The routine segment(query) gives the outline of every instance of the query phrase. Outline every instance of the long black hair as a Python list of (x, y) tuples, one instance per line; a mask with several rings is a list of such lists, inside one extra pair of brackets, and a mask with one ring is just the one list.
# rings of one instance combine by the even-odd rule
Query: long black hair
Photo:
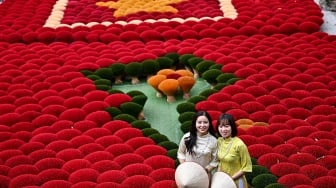
[(204, 111), (199, 111), (195, 113), (192, 120), (192, 124), (190, 128), (190, 136), (185, 138), (185, 142), (186, 148), (188, 153), (192, 154), (194, 153), (193, 148), (196, 144), (197, 138), (197, 133), (196, 122), (199, 116), (206, 116), (209, 121), (209, 128), (208, 130), (210, 134), (216, 137), (216, 133), (213, 126), (211, 117), (208, 112)]
[(234, 117), (232, 115), (223, 113), (223, 114), (220, 115), (217, 121), (216, 130), (218, 134), (219, 135), (220, 135), (219, 130), (219, 126), (223, 120), (226, 120), (229, 124), (231, 128), (231, 137), (233, 137), (237, 136), (238, 131), (237, 128)]

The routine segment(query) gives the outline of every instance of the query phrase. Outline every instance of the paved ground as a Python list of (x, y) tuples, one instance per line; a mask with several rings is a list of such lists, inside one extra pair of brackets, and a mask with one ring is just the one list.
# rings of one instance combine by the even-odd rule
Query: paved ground
[[(141, 82), (141, 83), (134, 86), (126, 83), (122, 85), (114, 85), (113, 88), (118, 89), (126, 93), (132, 90), (139, 90), (143, 92), (148, 98), (144, 107), (144, 113), (146, 120), (151, 124), (152, 128), (156, 129), (161, 133), (167, 136), (169, 140), (178, 143), (183, 134), (180, 128), (180, 123), (178, 120), (179, 115), (176, 109), (177, 105), (186, 101), (182, 97), (182, 95), (179, 95), (176, 97), (177, 101), (173, 103), (166, 103), (166, 97), (161, 98), (157, 98), (155, 94), (156, 94), (155, 90), (151, 87), (145, 82)], [(210, 85), (205, 81), (199, 78), (196, 83), (193, 87), (190, 93), (193, 96), (197, 95), (204, 90), (210, 88)]]
[[(327, 33), (332, 35), (336, 35), (336, 12), (329, 11), (322, 8), (321, 8), (324, 15), (323, 20), (324, 18), (324, 23), (321, 27), (321, 31), (323, 31)], [(317, 3), (319, 6), (319, 1), (321, 0), (314, 0), (316, 4)]]

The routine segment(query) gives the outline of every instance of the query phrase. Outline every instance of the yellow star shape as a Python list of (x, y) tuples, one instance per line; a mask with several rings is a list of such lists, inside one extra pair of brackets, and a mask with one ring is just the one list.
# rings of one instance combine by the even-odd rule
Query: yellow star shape
[(118, 1), (97, 2), (96, 5), (98, 6), (102, 6), (107, 7), (111, 9), (115, 9), (114, 16), (117, 17), (127, 16), (127, 15), (136, 13), (141, 12), (146, 12), (150, 13), (154, 12), (169, 13), (177, 13), (178, 11), (177, 9), (169, 5), (182, 2), (187, 0), (134, 0), (120, 0)]

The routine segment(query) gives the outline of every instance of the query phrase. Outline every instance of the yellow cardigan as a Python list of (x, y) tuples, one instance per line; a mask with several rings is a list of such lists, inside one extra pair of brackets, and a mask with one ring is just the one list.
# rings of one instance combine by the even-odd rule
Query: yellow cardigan
[[(252, 165), (251, 158), (248, 151), (247, 147), (243, 141), (240, 138), (236, 137), (224, 139), (223, 137), (219, 137), (217, 141), (218, 148), (217, 159), (219, 160), (219, 164), (218, 166), (219, 170), (224, 172), (232, 176), (237, 172), (241, 170), (241, 171), (248, 172), (252, 172)], [(242, 180), (244, 185), (242, 186), (244, 187), (248, 187), (248, 185), (245, 176), (243, 176)], [(239, 183), (237, 179), (236, 183), (239, 188)]]

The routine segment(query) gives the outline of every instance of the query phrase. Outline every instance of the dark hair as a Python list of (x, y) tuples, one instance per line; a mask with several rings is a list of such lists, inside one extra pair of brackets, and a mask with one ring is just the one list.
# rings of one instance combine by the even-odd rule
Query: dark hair
[(228, 114), (224, 114), (226, 113), (220, 115), (217, 121), (216, 130), (218, 134), (219, 135), (220, 135), (219, 130), (218, 131), (219, 126), (223, 120), (227, 120), (231, 128), (231, 137), (233, 137), (237, 136), (237, 132), (238, 132), (234, 117), (232, 115)]
[(211, 117), (208, 112), (204, 111), (199, 111), (193, 116), (192, 123), (192, 124), (190, 128), (190, 136), (185, 138), (185, 143), (187, 151), (188, 152), (191, 154), (193, 154), (194, 153), (193, 148), (196, 144), (197, 138), (197, 133), (196, 122), (198, 118), (198, 117), (203, 116), (207, 117), (207, 118), (209, 121), (209, 128), (208, 130), (210, 134), (216, 137), (216, 133), (213, 126)]

